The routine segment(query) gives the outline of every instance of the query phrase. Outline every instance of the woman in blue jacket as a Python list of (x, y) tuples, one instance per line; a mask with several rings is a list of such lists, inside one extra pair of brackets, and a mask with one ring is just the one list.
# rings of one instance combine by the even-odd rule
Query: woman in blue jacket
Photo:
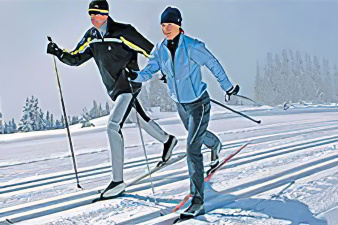
[(204, 208), (204, 176), (203, 157), (201, 153), (201, 146), (204, 144), (212, 149), (212, 161), (213, 165), (218, 165), (218, 154), (221, 148), (221, 144), (218, 138), (214, 134), (207, 130), (210, 117), (210, 101), (207, 86), (201, 79), (201, 66), (206, 66), (213, 74), (217, 79), (221, 87), (226, 93), (226, 98), (238, 93), (239, 85), (233, 86), (224, 70), (216, 58), (208, 51), (203, 42), (186, 36), (181, 28), (181, 23), (182, 19), (180, 11), (176, 8), (169, 7), (164, 10), (161, 16), (161, 22), (162, 30), (166, 38), (156, 46), (152, 53), (153, 57), (149, 61), (147, 66), (140, 72), (131, 73), (129, 78), (136, 82), (143, 82), (152, 78), (152, 75), (160, 71), (167, 77), (168, 87), (168, 93), (177, 105), (179, 115), (184, 125), (188, 132), (187, 145), (187, 158), (190, 181), (190, 190), (193, 197), (192, 203), (185, 212), (181, 214), (181, 217), (194, 217), (205, 213)]

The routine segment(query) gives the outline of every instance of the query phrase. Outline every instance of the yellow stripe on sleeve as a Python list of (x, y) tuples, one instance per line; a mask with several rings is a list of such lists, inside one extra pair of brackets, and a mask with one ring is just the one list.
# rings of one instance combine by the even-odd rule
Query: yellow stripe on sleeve
[(71, 51), (71, 55), (74, 55), (80, 53), (80, 52), (85, 50), (85, 48), (87, 48), (91, 42), (91, 38), (90, 37), (86, 40), (88, 41), (86, 42), (76, 50), (72, 52)]
[(142, 52), (146, 57), (151, 58), (154, 56), (148, 54), (145, 50), (134, 44), (125, 39), (126, 38), (120, 37), (120, 40), (126, 45), (130, 48), (136, 51)]

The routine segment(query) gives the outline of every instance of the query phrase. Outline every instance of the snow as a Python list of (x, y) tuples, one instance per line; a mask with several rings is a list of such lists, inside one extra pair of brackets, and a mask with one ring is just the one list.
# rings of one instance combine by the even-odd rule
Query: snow
[[(219, 170), (205, 188), (207, 214), (181, 224), (262, 224), (266, 225), (287, 224), (338, 224), (338, 108), (335, 104), (327, 105), (294, 104), (287, 111), (280, 107), (230, 106), (263, 122), (259, 125), (213, 105), (209, 129), (217, 134), (223, 143), (221, 158), (226, 157), (248, 140), (253, 142)], [(185, 159), (152, 175), (155, 193), (153, 197), (149, 178), (128, 188), (124, 196), (116, 199), (90, 204), (92, 198), (97, 196), (98, 191), (106, 186), (110, 180), (111, 168), (106, 132), (107, 116), (90, 121), (96, 126), (82, 129), (80, 125), (74, 125), (70, 128), (72, 136), (80, 182), (84, 190), (77, 189), (66, 130), (58, 130), (0, 135), (0, 224), (7, 224), (6, 218), (17, 224), (55, 225), (72, 224), (169, 224), (178, 214), (171, 213), (171, 209), (180, 202), (189, 191), (189, 178)], [(125, 163), (124, 178), (126, 182), (147, 171), (138, 128), (135, 123), (127, 123), (123, 129), (125, 141)], [(177, 136), (179, 141), (173, 156), (185, 152), (187, 134), (177, 114), (154, 111), (151, 115), (166, 131)], [(143, 132), (149, 161), (152, 168), (160, 160), (162, 145)], [(210, 162), (210, 151), (203, 146), (203, 151), (205, 166)]]

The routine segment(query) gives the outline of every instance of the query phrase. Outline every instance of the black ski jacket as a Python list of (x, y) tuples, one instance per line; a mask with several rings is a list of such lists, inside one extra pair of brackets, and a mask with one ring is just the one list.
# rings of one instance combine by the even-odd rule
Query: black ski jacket
[[(106, 33), (103, 38), (96, 28), (93, 27), (88, 30), (80, 42), (74, 50), (70, 52), (64, 49), (58, 58), (64, 63), (73, 66), (78, 66), (87, 61), (93, 57), (98, 67), (104, 84), (112, 100), (115, 100), (120, 93), (133, 93), (138, 92), (141, 87), (140, 83), (129, 82), (126, 75), (130, 70), (138, 71), (139, 69), (137, 61), (137, 53), (141, 53), (149, 58), (153, 45), (146, 39), (131, 25), (123, 24), (115, 22), (111, 17), (108, 17)], [(131, 84), (132, 90), (130, 87)]]

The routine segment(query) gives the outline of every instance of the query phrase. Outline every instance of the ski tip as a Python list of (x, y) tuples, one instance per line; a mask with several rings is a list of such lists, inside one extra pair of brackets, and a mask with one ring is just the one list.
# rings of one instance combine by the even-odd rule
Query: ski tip
[(167, 162), (159, 161), (156, 166), (156, 167), (160, 167), (166, 163)]
[(13, 222), (8, 219), (5, 219), (6, 222), (10, 224), (15, 224)]
[(52, 42), (52, 40), (50, 36), (47, 36), (48, 41)]
[(180, 218), (176, 218), (173, 223), (174, 224), (176, 224), (180, 222)]

